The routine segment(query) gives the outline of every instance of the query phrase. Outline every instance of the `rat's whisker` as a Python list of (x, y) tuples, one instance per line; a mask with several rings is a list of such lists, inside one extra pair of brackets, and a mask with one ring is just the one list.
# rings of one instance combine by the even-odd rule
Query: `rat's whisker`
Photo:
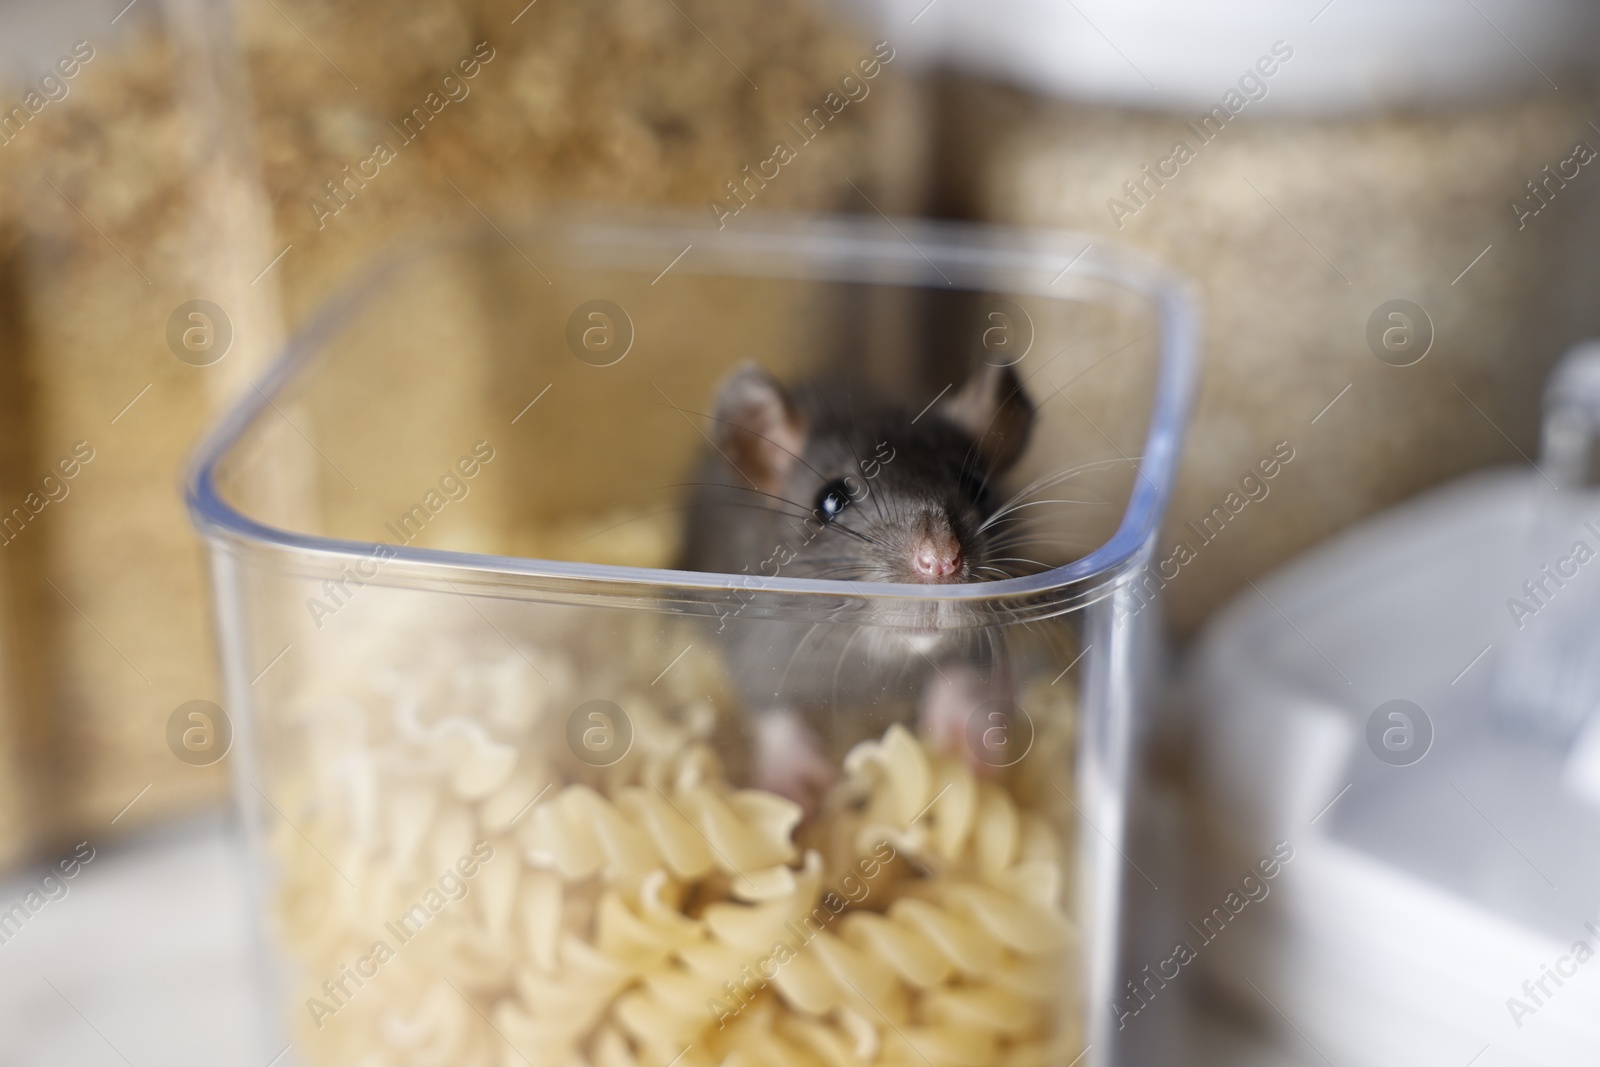
[(1024, 486), (1007, 499), (996, 511), (996, 515), (1006, 513), (1014, 504), (1025, 500), (1035, 494), (1051, 488), (1089, 471), (1099, 469), (1108, 469), (1121, 461), (1097, 460), (1077, 465), (1043, 475)]
[(700, 487), (726, 490), (756, 495), (797, 508), (796, 515), (810, 516), (814, 511), (795, 501), (772, 493), (749, 487), (717, 482), (686, 482), (678, 484), (683, 487)]
[(1093, 547), (1095, 542), (1066, 536), (1047, 530), (1040, 530), (1028, 527), (1020, 527), (1006, 532), (1004, 536), (998, 537), (987, 543), (988, 550), (994, 551), (1010, 545), (1023, 544), (1046, 544), (1075, 549)]
[(745, 426), (725, 419), (720, 419), (712, 415), (691, 411), (687, 413), (698, 415), (712, 422), (732, 426), (765, 442), (785, 453), (808, 469), (820, 479), (827, 481), (827, 478), (800, 455), (785, 447), (776, 441)]
[(774, 500), (787, 504), (808, 517), (815, 517), (818, 510), (814, 507), (810, 507), (800, 502), (775, 494), (762, 492), (764, 493), (760, 494), (766, 496)]
[(1069, 479), (1085, 468), (1068, 468), (1064, 470), (1044, 475), (1025, 485), (1012, 494), (997, 510), (1003, 511), (1012, 504)]
[(832, 680), (832, 705), (836, 707), (841, 704), (839, 691), (840, 681), (840, 675), (844, 667), (849, 650), (854, 643), (865, 631), (866, 627), (853, 627), (850, 635), (839, 652)]
[(612, 531), (631, 524), (650, 520), (664, 514), (686, 512), (691, 505), (681, 503), (644, 512), (603, 528), (576, 542), (581, 545)]
[(1026, 508), (1055, 504), (1064, 505), (1097, 506), (1105, 506), (1110, 502), (1094, 500), (1080, 500), (1072, 498), (1054, 498), (1041, 500), (1032, 500), (1014, 504), (995, 513), (977, 529), (980, 533), (987, 529), (1000, 519), (1013, 515)]
[[(849, 435), (844, 435), (844, 442), (856, 462), (856, 469), (864, 473), (868, 467), (861, 457)], [(824, 392), (818, 397), (834, 419), (838, 421), (838, 415), (829, 399)], [(869, 486), (868, 495), (874, 499), (874, 506), (880, 518), (884, 517), (882, 507), (882, 503), (877, 494), (872, 493)]]
[[(846, 526), (840, 521), (835, 521), (823, 524), (814, 532), (805, 538), (807, 544), (825, 531), (837, 531), (867, 544), (877, 545), (881, 543), (860, 532)], [(803, 519), (799, 525), (802, 530), (808, 530)]]
[(720, 501), (717, 506), (748, 509), (758, 511), (764, 514), (771, 514), (775, 512), (780, 515), (801, 520), (803, 521), (807, 516), (776, 510), (767, 505), (752, 502)]
[(815, 572), (825, 568), (852, 565), (864, 571), (870, 570), (872, 565), (858, 555), (847, 552), (841, 552), (837, 554), (829, 554), (813, 556), (802, 553), (796, 553), (793, 560), (780, 566), (780, 571), (785, 568), (802, 568), (810, 572)]
[(796, 659), (805, 645), (822, 624), (819, 622), (812, 625), (796, 644), (794, 649), (774, 689), (774, 699), (778, 698)]
[(834, 530), (856, 538), (864, 543), (881, 546), (882, 542), (863, 533), (847, 526), (841, 521), (837, 520), (826, 525), (823, 529)]
[(1049, 565), (1038, 561), (1020, 557), (1004, 557), (1006, 558), (994, 559), (989, 562), (994, 563), (1017, 562), (1027, 564), (1045, 569), (1049, 569)]

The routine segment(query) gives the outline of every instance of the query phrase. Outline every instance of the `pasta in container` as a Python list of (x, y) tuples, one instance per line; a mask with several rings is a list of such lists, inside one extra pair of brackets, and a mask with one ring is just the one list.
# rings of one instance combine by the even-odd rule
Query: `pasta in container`
[[(1194, 322), (1182, 288), (1152, 264), (1066, 235), (823, 219), (773, 221), (718, 232), (674, 218), (642, 217), (622, 223), (567, 219), (430, 246), (386, 264), (314, 322), (202, 450), (189, 491), (191, 511), (211, 547), (239, 804), (253, 837), (270, 1019), (302, 1064), (653, 1067), (1056, 1064), (1113, 1062), (1119, 1040), (1108, 1004), (1121, 982), (1123, 839), (1134, 720), (1142, 713), (1156, 589), (1138, 582), (1168, 488), (1193, 371)], [(1014, 366), (1039, 414), (1030, 446), (1004, 489), (1027, 508), (1031, 571), (991, 582), (931, 586), (678, 570), (685, 488), (706, 443), (700, 409), (727, 368), (753, 356), (783, 378), (841, 374), (932, 402), (958, 366), (977, 360)], [(763, 778), (755, 752), (761, 711), (735, 677), (754, 644), (739, 639), (782, 622), (839, 651), (831, 684), (810, 684), (823, 784), (802, 797)], [(845, 669), (852, 649), (925, 631), (931, 616), (989, 659), (956, 720), (931, 718), (901, 665), (874, 673)], [(426, 301), (430, 328), (418, 329), (405, 312)]]

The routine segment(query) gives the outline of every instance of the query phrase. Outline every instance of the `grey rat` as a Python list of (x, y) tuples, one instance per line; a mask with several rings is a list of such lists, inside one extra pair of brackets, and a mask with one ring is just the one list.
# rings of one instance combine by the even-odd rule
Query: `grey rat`
[[(982, 364), (963, 385), (922, 411), (842, 385), (808, 383), (789, 388), (755, 364), (744, 364), (723, 380), (714, 400), (708, 448), (688, 503), (682, 567), (719, 573), (925, 584), (968, 583), (1004, 573), (992, 561), (993, 535), (985, 528), (999, 501), (994, 484), (1021, 456), (1036, 415), (1013, 369)], [(955, 744), (969, 714), (987, 697), (1007, 697), (1011, 679), (992, 632), (973, 631), (967, 609), (948, 602), (930, 605), (925, 626), (826, 624), (742, 616), (735, 600), (719, 626), (736, 686), (754, 715), (754, 779), (763, 786), (806, 800), (826, 784), (845, 744), (878, 732), (891, 720), (915, 716), (938, 743)]]

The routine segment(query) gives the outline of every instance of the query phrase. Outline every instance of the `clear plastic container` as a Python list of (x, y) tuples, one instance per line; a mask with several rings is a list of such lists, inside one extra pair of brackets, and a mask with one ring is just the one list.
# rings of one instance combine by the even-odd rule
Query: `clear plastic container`
[[(201, 449), (189, 491), (190, 511), (210, 546), (240, 803), (254, 843), (274, 1011), (305, 1064), (1011, 1064), (1104, 1064), (1117, 1061), (1121, 956), (1130, 747), (1154, 679), (1152, 582), (1135, 587), (1167, 497), (1196, 369), (1196, 314), (1178, 281), (1141, 258), (1069, 235), (856, 220), (782, 219), (716, 230), (677, 218), (641, 217), (622, 223), (567, 219), (424, 246), (383, 267), (329, 307)], [(1057, 473), (1033, 494), (1029, 574), (986, 583), (925, 586), (670, 570), (688, 482), (706, 444), (705, 404), (729, 366), (753, 357), (787, 380), (829, 374), (875, 384), (914, 410), (933, 405), (979, 361), (1015, 364), (1039, 414), (1008, 491)], [(751, 750), (767, 713), (729, 678), (770, 655), (774, 692), (799, 693), (828, 781), (802, 806), (757, 782)], [(804, 641), (824, 652), (788, 677)]]

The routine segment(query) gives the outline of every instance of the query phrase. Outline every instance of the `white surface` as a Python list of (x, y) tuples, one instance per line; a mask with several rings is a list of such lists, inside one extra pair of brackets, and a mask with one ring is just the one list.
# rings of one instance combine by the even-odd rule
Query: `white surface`
[[(240, 849), (219, 818), (160, 832), (133, 846), (102, 850), (71, 884), (69, 895), (44, 907), (17, 938), (0, 947), (0, 1067), (268, 1067), (277, 1050), (257, 1044)], [(1309, 1067), (1315, 1060), (1298, 1060), (1268, 1048), (1223, 1020), (1196, 1016), (1182, 1067)], [(7, 906), (36, 884), (42, 871), (16, 872), (0, 884), (0, 907)], [(282, 1067), (293, 1057), (285, 1056), (271, 1066)]]
[(1600, 718), (1595, 718), (1582, 730), (1575, 741), (1563, 773), (1563, 784), (1575, 795), (1592, 805), (1600, 808)]
[[(68, 882), (68, 894), (42, 907), (16, 936), (0, 947), (0, 1067), (266, 1067), (273, 1052), (261, 1053), (251, 984), (240, 850), (217, 818), (159, 832), (129, 846), (96, 846), (96, 857)], [(0, 909), (8, 908), (39, 882), (41, 869), (13, 872), (0, 885)]]
[[(1506, 724), (1489, 700), (1490, 683), (1509, 648), (1530, 635), (1516, 629), (1504, 605), (1526, 572), (1525, 545), (1543, 482), (1526, 468), (1470, 477), (1362, 524), (1258, 583), (1209, 626), (1196, 657), (1199, 780), (1216, 840), (1209, 857), (1221, 878), (1249, 862), (1263, 840), (1287, 839), (1298, 852), (1284, 875), (1275, 923), (1244, 926), (1202, 961), (1208, 975), (1239, 1003), (1259, 1005), (1268, 990), (1282, 1032), (1297, 1033), (1340, 1067), (1526, 1067), (1600, 1062), (1600, 961), (1583, 964), (1518, 1020), (1507, 1006), (1581, 940), (1599, 951), (1600, 894), (1600, 812), (1579, 801), (1562, 782), (1565, 742)], [(1368, 750), (1365, 727), (1372, 709), (1395, 697), (1416, 702), (1434, 723), (1433, 747), (1412, 766), (1388, 766)]]
[(1182, 0), (862, 0), (836, 0), (867, 12), (883, 36), (914, 59), (950, 61), (1049, 94), (1164, 109), (1210, 108), (1276, 40), (1284, 40), (1296, 51), (1293, 60), (1269, 80), (1268, 96), (1247, 106), (1244, 113), (1356, 111), (1501, 96), (1521, 92), (1554, 92), (1577, 67), (1592, 69), (1596, 5), (1579, 0), (1241, 0), (1187, 3)]

